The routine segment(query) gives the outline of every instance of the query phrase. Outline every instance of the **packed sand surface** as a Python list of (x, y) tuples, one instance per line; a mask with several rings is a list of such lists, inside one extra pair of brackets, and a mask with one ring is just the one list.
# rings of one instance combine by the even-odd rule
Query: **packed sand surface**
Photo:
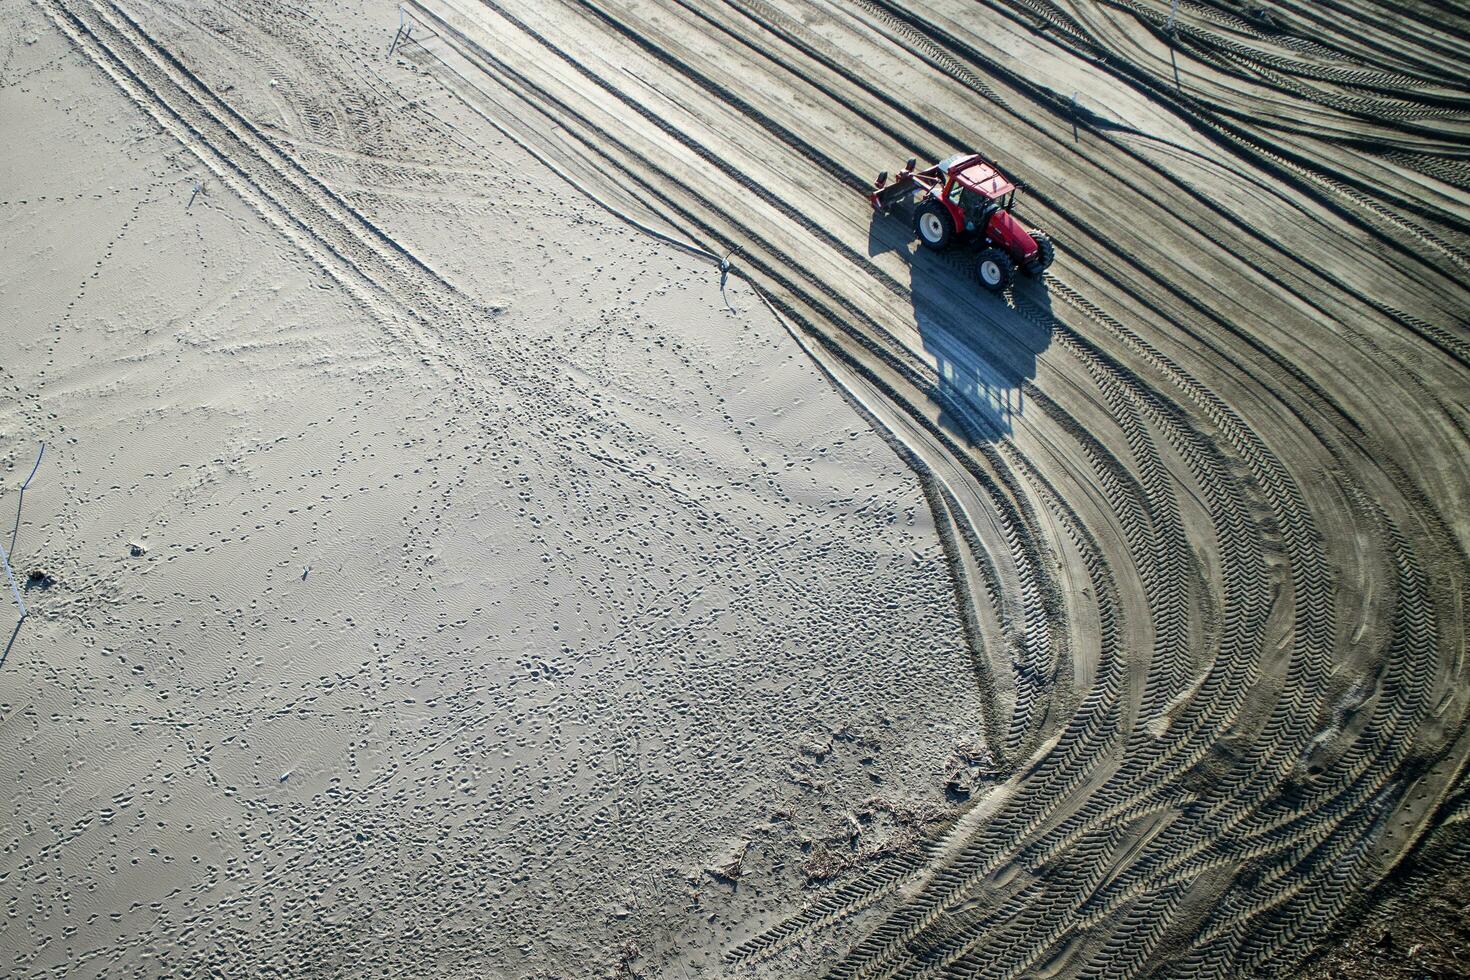
[[(7, 546), (30, 615), (0, 632), (0, 973), (17, 976), (814, 977), (1284, 977), (1362, 918), (1377, 894), (1470, 860), (1470, 688), (1465, 685), (1470, 393), (1470, 16), (1451, 3), (1105, 0), (361, 0), (0, 0), (0, 476)], [(977, 288), (968, 252), (920, 250), (904, 209), (875, 213), (864, 197), (876, 172), (976, 148), (1023, 182), (1017, 215), (1058, 242), (1057, 264), (995, 296)]]

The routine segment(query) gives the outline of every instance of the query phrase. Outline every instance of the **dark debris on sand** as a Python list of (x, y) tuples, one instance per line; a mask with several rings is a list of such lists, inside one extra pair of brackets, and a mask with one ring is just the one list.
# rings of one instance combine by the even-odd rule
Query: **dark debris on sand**
[(1340, 945), (1319, 950), (1318, 955), (1300, 975), (1302, 980), (1459, 980), (1470, 976), (1470, 867), (1454, 866), (1373, 911), (1339, 937)]

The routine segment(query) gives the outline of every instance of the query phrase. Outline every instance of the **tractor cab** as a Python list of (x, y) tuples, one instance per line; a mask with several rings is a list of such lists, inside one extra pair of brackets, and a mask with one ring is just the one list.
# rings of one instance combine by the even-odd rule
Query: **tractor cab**
[(935, 168), (944, 176), (941, 196), (959, 209), (965, 217), (965, 231), (970, 232), (984, 228), (994, 210), (1009, 211), (1014, 203), (1016, 189), (1014, 184), (980, 155), (958, 155), (940, 162)]

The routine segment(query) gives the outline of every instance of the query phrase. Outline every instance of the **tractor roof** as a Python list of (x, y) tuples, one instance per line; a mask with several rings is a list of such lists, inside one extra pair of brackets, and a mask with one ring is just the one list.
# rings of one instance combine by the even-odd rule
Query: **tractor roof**
[(1011, 191), (1015, 186), (996, 167), (978, 154), (960, 154), (939, 162), (935, 167), (947, 177), (953, 176), (958, 183), (990, 198), (997, 198)]

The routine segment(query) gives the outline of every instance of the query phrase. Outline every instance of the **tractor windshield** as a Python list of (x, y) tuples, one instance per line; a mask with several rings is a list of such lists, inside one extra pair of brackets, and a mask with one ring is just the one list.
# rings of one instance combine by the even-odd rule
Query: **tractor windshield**
[(951, 185), (948, 195), (950, 202), (957, 206), (965, 216), (966, 230), (973, 231), (983, 224), (988, 209), (993, 204), (988, 197), (974, 189), (956, 182)]

